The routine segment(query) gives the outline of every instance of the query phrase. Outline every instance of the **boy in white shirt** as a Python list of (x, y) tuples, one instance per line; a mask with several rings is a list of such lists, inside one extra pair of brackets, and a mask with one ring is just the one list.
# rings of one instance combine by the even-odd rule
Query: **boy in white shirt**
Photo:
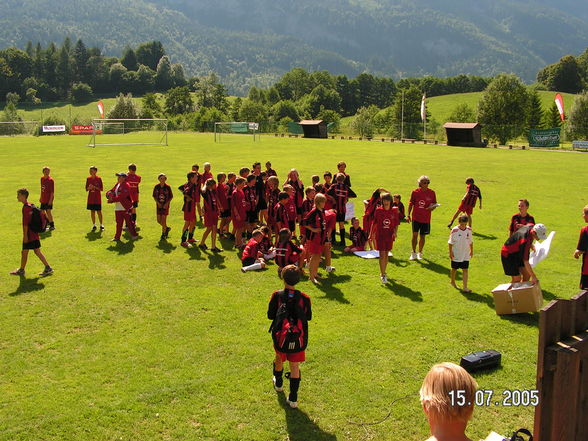
[(452, 229), (448, 240), (449, 248), (449, 254), (451, 261), (451, 285), (456, 288), (455, 277), (458, 269), (462, 269), (463, 273), (463, 287), (462, 292), (470, 294), (471, 290), (467, 288), (468, 278), (469, 259), (473, 256), (473, 234), (471, 229), (468, 225), (468, 215), (461, 215), (458, 220), (460, 224)]

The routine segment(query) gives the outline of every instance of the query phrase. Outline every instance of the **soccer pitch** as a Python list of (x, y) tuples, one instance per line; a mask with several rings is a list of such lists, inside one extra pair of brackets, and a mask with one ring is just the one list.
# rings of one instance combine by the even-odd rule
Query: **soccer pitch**
[[(0, 138), (1, 190), (0, 214), (4, 257), (0, 264), (0, 440), (386, 440), (424, 440), (429, 430), (417, 396), (423, 377), (434, 363), (459, 360), (463, 354), (491, 348), (503, 353), (501, 369), (474, 375), (481, 389), (491, 390), (499, 402), (505, 389), (535, 389), (538, 315), (496, 316), (490, 290), (509, 279), (502, 272), (499, 252), (519, 198), (530, 199), (530, 213), (556, 233), (549, 258), (536, 267), (546, 301), (570, 297), (578, 292), (580, 263), (572, 258), (583, 221), (580, 214), (587, 202), (583, 182), (588, 156), (578, 153), (463, 148), (375, 142), (276, 138), (226, 137), (215, 145), (212, 134), (169, 134), (169, 147), (131, 146), (87, 148), (87, 137), (63, 136)], [(213, 175), (270, 160), (282, 183), (289, 168), (297, 168), (304, 183), (345, 160), (357, 198), (356, 213), (362, 214), (364, 200), (379, 186), (402, 195), (405, 206), (420, 174), (428, 174), (441, 206), (435, 210), (423, 262), (410, 262), (410, 225), (401, 224), (388, 272), (390, 284), (381, 286), (377, 260), (364, 260), (334, 251), (335, 273), (325, 277), (318, 287), (303, 279), (299, 286), (314, 302), (306, 361), (303, 365), (298, 410), (290, 409), (270, 384), (273, 353), (266, 312), (270, 293), (282, 287), (273, 264), (261, 273), (241, 273), (239, 259), (229, 242), (221, 242), (226, 251), (219, 255), (178, 246), (182, 223), (181, 198), (177, 190), (193, 163), (211, 162)], [(106, 229), (102, 235), (92, 233), (84, 186), (89, 166), (96, 165), (107, 190), (115, 183), (114, 172), (124, 171), (134, 161), (142, 178), (138, 218), (141, 240), (114, 245), (110, 241), (114, 232), (114, 208), (103, 201)], [(30, 201), (38, 204), (40, 169), (48, 164), (56, 184), (54, 211), (56, 229), (42, 241), (43, 249), (56, 274), (40, 280), (34, 275), (43, 268), (31, 253), (25, 280), (7, 274), (19, 265), (21, 241), (21, 206), (16, 200), (16, 189), (25, 186), (31, 193)], [(470, 294), (463, 294), (449, 286), (448, 223), (464, 192), (467, 176), (474, 177), (483, 194), (483, 209), (474, 211), (474, 255), (470, 268)], [(467, 432), (473, 440), (484, 438), (492, 430), (505, 435), (520, 427), (533, 428), (533, 407), (477, 407)], [(173, 227), (168, 242), (161, 242), (151, 192), (160, 172), (165, 172), (175, 194), (167, 223)], [(204, 229), (199, 225), (195, 237), (199, 240)]]

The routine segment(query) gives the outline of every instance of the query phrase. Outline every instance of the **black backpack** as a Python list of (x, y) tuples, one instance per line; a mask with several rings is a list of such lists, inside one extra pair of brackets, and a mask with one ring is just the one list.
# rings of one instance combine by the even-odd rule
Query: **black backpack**
[(32, 210), (30, 222), (28, 226), (31, 231), (35, 233), (41, 233), (45, 231), (47, 224), (47, 219), (45, 215), (41, 209), (30, 203), (31, 210)]
[(300, 291), (296, 290), (291, 298), (286, 291), (282, 290), (277, 293), (279, 305), (276, 315), (270, 326), (269, 331), (271, 333), (275, 349), (280, 352), (285, 353), (297, 353), (305, 350), (308, 342), (308, 322), (303, 307), (304, 301)]

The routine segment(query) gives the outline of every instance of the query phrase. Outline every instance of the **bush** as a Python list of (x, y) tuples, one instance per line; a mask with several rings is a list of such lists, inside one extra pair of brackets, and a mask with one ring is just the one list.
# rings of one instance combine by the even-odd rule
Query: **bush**
[(86, 103), (91, 101), (93, 97), (93, 93), (92, 89), (88, 84), (79, 82), (81, 83), (73, 83), (71, 90), (71, 98), (72, 102), (77, 104), (82, 103)]
[[(0, 117), (0, 120), (4, 122), (21, 121), (24, 119), (18, 114), (15, 103), (9, 100), (7, 103), (3, 113)], [(23, 124), (0, 124), (0, 135), (15, 135), (24, 133), (24, 128)]]
[[(54, 114), (47, 117), (40, 123), (35, 132), (35, 136), (50, 135), (54, 135), (67, 134), (69, 130), (67, 126), (66, 121), (60, 117)], [(44, 125), (45, 126), (50, 126), (53, 125), (63, 125), (67, 128), (65, 132), (56, 132), (44, 133), (42, 129)]]

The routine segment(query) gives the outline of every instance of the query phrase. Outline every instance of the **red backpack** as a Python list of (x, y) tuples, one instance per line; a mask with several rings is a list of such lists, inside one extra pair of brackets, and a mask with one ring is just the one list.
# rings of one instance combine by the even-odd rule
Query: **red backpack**
[(271, 333), (275, 349), (280, 352), (285, 353), (297, 353), (305, 350), (308, 342), (308, 323), (304, 307), (304, 299), (299, 290), (294, 291), (293, 296), (289, 296), (285, 290), (282, 290), (277, 293), (278, 299), (278, 307), (276, 315), (270, 326), (269, 331)]

